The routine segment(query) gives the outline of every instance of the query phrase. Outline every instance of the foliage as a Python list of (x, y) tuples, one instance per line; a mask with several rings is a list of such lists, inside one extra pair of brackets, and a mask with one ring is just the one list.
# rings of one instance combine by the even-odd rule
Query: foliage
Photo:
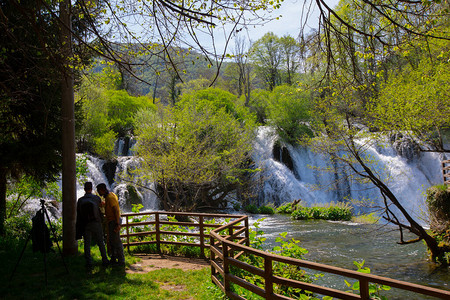
[(268, 108), (270, 104), (270, 98), (271, 92), (263, 89), (257, 89), (252, 91), (252, 95), (249, 102), (249, 110), (256, 115), (257, 121), (261, 124), (265, 124), (266, 120), (268, 117)]
[(276, 208), (276, 213), (286, 214), (290, 214), (297, 209), (298, 202), (296, 200), (296, 203), (292, 202), (285, 203)]
[[(387, 297), (380, 294), (381, 291), (387, 291), (391, 289), (391, 287), (389, 286), (378, 284), (369, 284), (369, 291), (370, 299), (385, 300), (389, 299)], [(357, 271), (362, 273), (369, 274), (370, 274), (370, 270), (368, 267), (364, 267), (364, 265), (365, 261), (360, 262), (354, 261), (354, 264), (358, 267)], [(358, 281), (352, 284), (345, 280), (345, 284), (350, 288), (349, 292), (353, 292), (354, 293), (359, 294), (360, 286)]]
[(263, 205), (258, 208), (258, 213), (261, 214), (267, 214), (271, 215), (275, 213), (275, 209), (272, 206), (268, 205)]
[(275, 87), (281, 83), (280, 68), (281, 61), (282, 61), (280, 48), (279, 39), (273, 32), (269, 32), (259, 39), (252, 45), (251, 54), (251, 59), (253, 63), (256, 67), (256, 71), (258, 75), (262, 78), (264, 78), (264, 82), (268, 90), (272, 91)]
[(199, 91), (195, 95), (183, 96), (176, 107), (160, 107), (157, 112), (146, 110), (139, 112), (136, 119), (138, 126), (137, 151), (142, 160), (141, 174), (144, 179), (150, 179), (156, 182), (161, 190), (158, 195), (165, 210), (191, 210), (199, 206), (218, 206), (226, 202), (226, 197), (239, 184), (244, 180), (246, 175), (251, 171), (248, 167), (248, 159), (250, 154), (254, 128), (254, 122), (235, 107), (226, 92), (215, 95), (214, 90)]
[(352, 222), (366, 224), (377, 224), (379, 221), (381, 217), (379, 216), (374, 212), (367, 214), (362, 214), (355, 216), (352, 217)]
[(296, 210), (291, 213), (291, 218), (298, 220), (319, 219), (338, 221), (350, 221), (352, 217), (352, 206), (347, 203), (343, 204), (337, 204), (331, 203), (327, 206), (316, 206), (312, 207), (298, 206)]
[(113, 154), (114, 140), (119, 136), (123, 137), (134, 133), (134, 117), (139, 109), (155, 109), (151, 99), (147, 97), (135, 97), (128, 94), (125, 90), (121, 90), (121, 75), (117, 70), (111, 67), (104, 67), (98, 74), (92, 71), (83, 77), (75, 99), (82, 106), (82, 125), (77, 133), (79, 141), (83, 148), (78, 150), (89, 150), (106, 159), (112, 158)]
[(450, 52), (444, 50), (433, 60), (425, 58), (420, 60), (418, 66), (407, 65), (400, 71), (394, 71), (389, 75), (388, 80), (381, 88), (380, 96), (375, 99), (369, 108), (368, 115), (375, 120), (374, 126), (386, 132), (400, 132), (404, 135), (408, 135), (417, 140), (422, 141), (421, 145), (422, 149), (432, 149), (443, 150), (442, 130), (450, 127), (450, 104), (447, 98), (450, 93), (450, 66), (449, 62)]
[(81, 154), (76, 156), (76, 173), (77, 181), (81, 183), (81, 182), (85, 182), (87, 181), (88, 169), (88, 163), (87, 165), (88, 158), (86, 154)]
[(426, 192), (427, 196), (426, 198), (426, 202), (430, 211), (436, 219), (437, 221), (444, 222), (450, 222), (450, 187), (443, 185), (429, 188)]
[(250, 204), (246, 206), (245, 205), (244, 210), (247, 212), (253, 214), (257, 214), (259, 212), (258, 207), (254, 204)]
[[(58, 24), (51, 19), (48, 14), (42, 12), (47, 4), (30, 1), (19, 4), (12, 1), (0, 1), (0, 8), (2, 16), (0, 22), (0, 38), (2, 46), (0, 50), (0, 115), (0, 235), (5, 233), (4, 223), (6, 216), (6, 185), (10, 175), (16, 180), (26, 173), (41, 182), (54, 180), (58, 175), (61, 165), (61, 86), (60, 82), (61, 76), (54, 58), (47, 49), (55, 47), (59, 48), (60, 44), (54, 37), (58, 35)], [(36, 34), (36, 27), (40, 30), (40, 34)]]
[(312, 137), (312, 132), (309, 128), (308, 123), (310, 120), (311, 109), (309, 95), (307, 92), (301, 90), (287, 85), (275, 87), (270, 95), (270, 103), (268, 111), (269, 123), (275, 128), (277, 133), (281, 140), (291, 144), (295, 144), (305, 136)]
[(114, 155), (113, 151), (114, 149), (114, 143), (117, 137), (115, 132), (111, 130), (110, 130), (103, 133), (99, 136), (93, 138), (92, 142), (93, 146), (93, 151), (100, 157), (104, 159), (111, 159)]
[(426, 190), (426, 201), (430, 214), (430, 229), (429, 233), (436, 241), (439, 247), (443, 248), (443, 252), (441, 256), (436, 258), (437, 261), (446, 265), (450, 265), (450, 188), (446, 185), (437, 185)]
[[(299, 241), (292, 238), (288, 240), (286, 231), (279, 234), (276, 240), (277, 245), (270, 252), (278, 255), (301, 259), (309, 251), (299, 246)], [(313, 275), (308, 274), (305, 270), (292, 265), (278, 262), (273, 262), (273, 275), (309, 283), (322, 276), (321, 274)], [(264, 233), (260, 228), (260, 224), (265, 218), (255, 221), (250, 231), (250, 241), (251, 247), (262, 250), (266, 239), (263, 237)], [(285, 296), (295, 298), (316, 299), (311, 292), (293, 288), (275, 285), (274, 292)], [(242, 278), (246, 281), (259, 286), (264, 287), (264, 279), (237, 267), (232, 267), (231, 272), (238, 277)], [(258, 268), (265, 270), (264, 261), (261, 257), (253, 255), (244, 255), (238, 259), (242, 261)], [(241, 295), (243, 295), (248, 299), (253, 299), (254, 295), (236, 285), (231, 285), (232, 290)]]

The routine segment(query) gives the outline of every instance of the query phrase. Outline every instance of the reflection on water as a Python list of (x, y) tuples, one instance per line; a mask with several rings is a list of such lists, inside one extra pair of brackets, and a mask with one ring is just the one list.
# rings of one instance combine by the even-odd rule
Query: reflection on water
[[(288, 232), (287, 237), (300, 240), (300, 245), (309, 251), (305, 259), (334, 266), (356, 270), (353, 260), (360, 261), (365, 260), (365, 266), (370, 268), (373, 274), (443, 289), (450, 290), (450, 268), (437, 268), (434, 264), (427, 262), (426, 246), (421, 242), (408, 245), (398, 245), (399, 235), (395, 228), (385, 225), (369, 225), (344, 222), (312, 221), (303, 221), (291, 220), (288, 216), (280, 215), (275, 215), (266, 218), (260, 226), (265, 233), (267, 249), (271, 249), (275, 244), (275, 238), (282, 232)], [(345, 290), (344, 278), (337, 276), (324, 276), (317, 283), (327, 286)], [(416, 294), (408, 295), (401, 291), (391, 291), (388, 299), (435, 299)], [(254, 215), (251, 220), (254, 221), (263, 216)], [(413, 238), (415, 236), (408, 236), (404, 239)]]

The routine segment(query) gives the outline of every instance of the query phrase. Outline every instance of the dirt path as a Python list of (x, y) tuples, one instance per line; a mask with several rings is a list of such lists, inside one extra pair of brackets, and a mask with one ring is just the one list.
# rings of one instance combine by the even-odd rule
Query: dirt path
[(165, 268), (176, 268), (184, 270), (197, 270), (202, 269), (209, 266), (209, 261), (205, 259), (191, 258), (180, 257), (164, 255), (154, 254), (137, 254), (133, 256), (140, 258), (140, 261), (132, 265), (127, 268), (126, 273), (132, 274), (133, 273), (146, 273), (155, 270)]

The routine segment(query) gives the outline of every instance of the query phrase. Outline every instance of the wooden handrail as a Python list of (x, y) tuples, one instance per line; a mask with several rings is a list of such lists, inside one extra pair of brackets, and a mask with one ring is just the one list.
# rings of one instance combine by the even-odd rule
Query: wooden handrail
[[(120, 236), (125, 239), (124, 245), (130, 252), (130, 247), (141, 245), (156, 244), (157, 252), (161, 254), (161, 244), (171, 245), (200, 247), (201, 257), (205, 257), (205, 249), (209, 249), (210, 246), (205, 239), (208, 235), (204, 230), (213, 229), (219, 229), (224, 226), (220, 224), (209, 224), (205, 222), (208, 218), (211, 219), (217, 218), (224, 219), (241, 219), (247, 216), (224, 214), (187, 213), (185, 212), (175, 212), (155, 211), (153, 212), (127, 213), (120, 215), (126, 220), (123, 223), (126, 232)], [(195, 242), (166, 241), (162, 239), (165, 236), (176, 236), (193, 237), (199, 241)], [(164, 225), (170, 225), (194, 228), (195, 232), (181, 232), (162, 229)], [(198, 224), (195, 219), (191, 222), (168, 221), (163, 216), (181, 216), (193, 218), (198, 218)], [(235, 229), (239, 233), (249, 230), (242, 225), (237, 225), (241, 222), (231, 222), (227, 228)], [(141, 227), (144, 226), (151, 226), (155, 228), (142, 232), (131, 232), (131, 228)], [(130, 237), (145, 237), (143, 236), (151, 237), (155, 240), (149, 241), (130, 241)], [(149, 220), (132, 222), (132, 219), (137, 217), (153, 217), (155, 220)], [(236, 237), (240, 235), (235, 234)]]
[[(120, 236), (126, 239), (125, 247), (142, 245), (151, 244), (156, 244), (158, 252), (161, 252), (160, 244), (201, 247), (201, 256), (205, 257), (204, 249), (210, 249), (211, 279), (227, 296), (233, 299), (246, 299), (231, 290), (231, 283), (236, 284), (267, 299), (293, 299), (288, 297), (280, 295), (274, 293), (274, 284), (303, 289), (309, 291), (342, 299), (369, 299), (369, 284), (373, 283), (385, 285), (404, 290), (444, 299), (450, 299), (450, 291), (447, 291), (379, 276), (308, 261), (277, 255), (250, 247), (248, 216), (243, 215), (213, 214), (173, 212), (158, 212), (132, 213), (121, 214), (125, 219), (126, 233)], [(311, 269), (326, 273), (335, 274), (358, 280), (360, 287), (360, 295), (281, 277), (273, 274), (273, 262), (282, 263), (299, 267)], [(264, 287), (257, 286), (231, 273), (231, 266), (241, 269), (264, 278)], [(243, 254), (258, 256), (264, 260), (264, 270), (237, 259)], [(161, 215), (182, 216), (187, 216), (198, 219), (198, 223), (194, 222), (170, 222), (161, 219)], [(197, 228), (199, 232), (183, 232), (164, 230), (160, 225), (173, 225)], [(198, 243), (162, 240), (161, 236), (188, 236), (198, 238)], [(205, 223), (206, 218), (217, 218), (234, 219), (228, 223), (223, 225)], [(155, 228), (145, 232), (130, 232), (131, 227), (151, 225)], [(130, 218), (140, 216), (154, 216), (154, 221), (130, 222)], [(129, 238), (138, 236), (152, 236), (155, 240), (134, 242)], [(205, 232), (205, 228), (215, 228), (209, 232), (209, 244), (205, 243), (208, 236)]]
[[(219, 231), (227, 229), (227, 224), (210, 232), (211, 248), (214, 247), (214, 255), (212, 250), (211, 260), (215, 262), (211, 264), (212, 272), (212, 279), (223, 291), (227, 296), (233, 299), (243, 299), (239, 296), (229, 290), (230, 282), (237, 284), (244, 288), (261, 295), (261, 289), (265, 291), (262, 296), (268, 299), (293, 299), (273, 293), (273, 284), (276, 284), (299, 288), (320, 294), (339, 298), (340, 299), (370, 299), (369, 292), (369, 284), (372, 283), (380, 284), (425, 295), (432, 296), (443, 299), (450, 299), (450, 291), (447, 291), (379, 276), (313, 262), (277, 255), (236, 243), (218, 234)], [(355, 279), (359, 281), (360, 291), (359, 295), (334, 289), (324, 287), (312, 284), (276, 276), (272, 273), (273, 262), (277, 262), (315, 270), (322, 272), (334, 274)], [(264, 288), (255, 286), (247, 282), (242, 278), (238, 279), (227, 271), (231, 265), (244, 270), (253, 274), (264, 278), (265, 285)], [(264, 270), (255, 267), (239, 260), (229, 255), (232, 251), (239, 251), (256, 256), (258, 256), (264, 259)], [(221, 266), (219, 261), (215, 260), (213, 256), (220, 256), (223, 266)], [(223, 269), (222, 280), (216, 275), (222, 273)], [(218, 253), (221, 248), (222, 252)], [(216, 247), (220, 244), (220, 248)]]

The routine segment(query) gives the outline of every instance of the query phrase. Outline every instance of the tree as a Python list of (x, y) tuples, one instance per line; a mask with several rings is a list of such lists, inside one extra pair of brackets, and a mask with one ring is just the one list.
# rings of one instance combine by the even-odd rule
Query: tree
[(251, 55), (252, 61), (256, 68), (256, 72), (263, 78), (267, 87), (271, 92), (275, 87), (275, 86), (279, 85), (281, 81), (279, 68), (282, 60), (282, 55), (279, 42), (279, 39), (273, 32), (267, 33), (253, 44), (251, 50)]
[(277, 135), (285, 142), (293, 144), (297, 143), (303, 136), (310, 136), (312, 133), (308, 126), (311, 116), (310, 117), (311, 112), (310, 95), (307, 91), (303, 91), (299, 89), (285, 85), (276, 87), (270, 94), (268, 112), (269, 124), (273, 126), (276, 130)]
[(300, 45), (292, 36), (285, 35), (279, 39), (280, 47), (281, 45), (282, 58), (284, 65), (284, 70), (286, 74), (286, 78), (285, 82), (289, 85), (293, 84), (294, 77), (299, 68), (300, 64), (300, 59), (302, 50)]
[(170, 211), (189, 211), (203, 207), (221, 207), (226, 203), (227, 199), (236, 189), (247, 173), (248, 163), (253, 135), (253, 119), (244, 116), (233, 104), (234, 95), (223, 91), (211, 88), (193, 94), (188, 97), (184, 96), (177, 106), (164, 108), (160, 106), (157, 112), (142, 110), (137, 117), (138, 127), (137, 148), (138, 156), (142, 159), (141, 172), (144, 179), (149, 179), (157, 183), (158, 190), (154, 191), (158, 196), (164, 209)]
[[(443, 34), (436, 33), (432, 29), (445, 23), (448, 19), (448, 3), (439, 1), (405, 1), (401, 0), (391, 1), (351, 0), (341, 1), (337, 8), (331, 8), (324, 0), (312, 1), (316, 3), (319, 11), (319, 30), (315, 32), (316, 40), (320, 41), (325, 54), (325, 59), (328, 65), (324, 71), (327, 75), (333, 72), (333, 66), (343, 58), (335, 46), (348, 52), (350, 61), (355, 68), (353, 48), (354, 50), (361, 46), (364, 51), (360, 51), (363, 55), (388, 57), (397, 47), (401, 48), (417, 38), (436, 39), (446, 41), (450, 40), (448, 32)], [(308, 18), (311, 11), (307, 10), (302, 13)], [(346, 16), (345, 11), (352, 12), (352, 17)], [(304, 29), (300, 32), (302, 36), (308, 33)], [(352, 75), (358, 75), (354, 71)]]
[[(61, 139), (60, 116), (61, 108), (60, 103), (61, 91), (57, 69), (45, 47), (56, 47), (56, 42), (52, 39), (57, 31), (57, 24), (53, 23), (48, 15), (40, 14), (42, 5), (34, 1), (23, 2), (21, 7), (13, 1), (0, 1), (0, 38), (2, 42), (2, 48), (0, 52), (0, 59), (2, 63), (0, 70), (0, 205), (0, 234), (4, 233), (4, 224), (6, 209), (6, 201), (7, 183), (10, 176), (20, 179), (22, 174), (28, 174), (43, 184), (47, 181), (53, 181), (58, 175), (61, 164)], [(30, 26), (37, 26), (41, 28), (41, 33), (44, 37), (29, 30)]]
[[(112, 62), (118, 63), (128, 74), (134, 74), (130, 64), (126, 60), (128, 54), (145, 53), (164, 57), (171, 61), (171, 50), (179, 43), (193, 46), (197, 45), (203, 53), (211, 53), (210, 63), (219, 68), (223, 59), (220, 55), (204, 47), (198, 36), (206, 31), (214, 43), (213, 31), (216, 26), (222, 28), (231, 23), (231, 33), (240, 25), (251, 25), (262, 21), (257, 11), (280, 7), (279, 1), (248, 1), (237, 4), (233, 1), (220, 1), (220, 3), (198, 0), (187, 4), (170, 1), (139, 1), (129, 0), (113, 3), (107, 0), (99, 1), (87, 1), (81, 0), (74, 3), (68, 0), (56, 1), (40, 1), (38, 8), (26, 9), (27, 2), (16, 0), (1, 1), (2, 7), (1, 23), (3, 27), (14, 26), (6, 31), (14, 41), (21, 41), (20, 31), (13, 32), (17, 28), (21, 28), (29, 33), (34, 32), (42, 51), (48, 55), (49, 61), (57, 67), (61, 87), (62, 151), (63, 221), (63, 251), (68, 254), (76, 252), (75, 229), (75, 202), (76, 198), (75, 163), (74, 81), (74, 72), (85, 58), (83, 50), (87, 50)], [(24, 22), (11, 24), (2, 10), (10, 7), (14, 8)], [(28, 45), (16, 44), (13, 52), (24, 52)], [(47, 24), (55, 25), (55, 31), (46, 31)], [(4, 216), (2, 200), (0, 207), (0, 215)], [(126, 25), (137, 20), (135, 27)], [(81, 50), (76, 55), (73, 50)], [(28, 28), (22, 25), (29, 24)], [(0, 191), (3, 195), (3, 187)], [(129, 47), (130, 43), (135, 45)], [(187, 38), (183, 38), (184, 33)]]
[(386, 83), (382, 86), (379, 97), (373, 101), (368, 110), (368, 114), (374, 121), (374, 125), (380, 130), (394, 134), (401, 133), (404, 137), (408, 137), (417, 143), (421, 151), (442, 152), (450, 153), (450, 149), (446, 148), (444, 141), (446, 129), (450, 128), (450, 102), (448, 98), (450, 91), (450, 67), (448, 60), (450, 53), (441, 48), (437, 57), (430, 59), (426, 57), (419, 62), (417, 67), (407, 66), (400, 71), (391, 73)]
[(76, 94), (76, 100), (83, 110), (79, 117), (80, 117), (82, 124), (79, 129), (77, 138), (82, 151), (89, 151), (98, 155), (103, 158), (108, 159), (113, 156), (113, 152), (114, 142), (117, 137), (124, 137), (133, 135), (134, 131), (134, 117), (137, 111), (145, 108), (154, 109), (152, 101), (149, 97), (145, 96), (136, 97), (129, 95), (127, 91), (120, 89), (122, 80), (120, 72), (110, 67), (106, 67), (99, 73), (92, 72), (83, 76), (80, 85)]
[(243, 105), (248, 106), (250, 100), (251, 86), (251, 75), (252, 67), (249, 61), (249, 53), (246, 47), (247, 47), (245, 41), (242, 37), (237, 36), (235, 40), (235, 45), (234, 60), (236, 65), (238, 69), (238, 97), (240, 97), (243, 93), (245, 97), (245, 104)]

